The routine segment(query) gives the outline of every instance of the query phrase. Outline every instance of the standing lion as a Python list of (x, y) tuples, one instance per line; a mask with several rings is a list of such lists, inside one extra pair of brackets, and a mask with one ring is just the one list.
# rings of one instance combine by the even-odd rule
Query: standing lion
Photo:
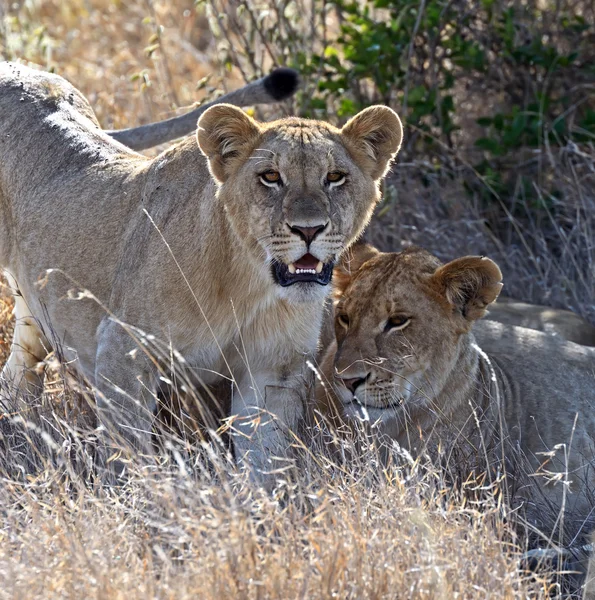
[(196, 132), (152, 160), (136, 153), (103, 132), (85, 98), (63, 78), (15, 64), (0, 64), (0, 261), (15, 295), (16, 324), (12, 352), (2, 374), (5, 401), (13, 404), (40, 385), (33, 365), (52, 347), (59, 347), (63, 355), (95, 388), (100, 417), (106, 426), (144, 452), (151, 452), (150, 436), (158, 381), (167, 381), (170, 361), (181, 364), (206, 386), (226, 379), (233, 384), (232, 408), (236, 432), (235, 451), (256, 472), (269, 470), (272, 455), (285, 455), (291, 440), (286, 431), (297, 427), (302, 417), (305, 389), (311, 377), (305, 363), (315, 352), (323, 310), (335, 261), (364, 229), (380, 197), (379, 184), (401, 144), (402, 128), (397, 114), (382, 105), (363, 110), (340, 129), (322, 122), (290, 118), (266, 124), (256, 122), (239, 109), (225, 104), (211, 107), (200, 118)]

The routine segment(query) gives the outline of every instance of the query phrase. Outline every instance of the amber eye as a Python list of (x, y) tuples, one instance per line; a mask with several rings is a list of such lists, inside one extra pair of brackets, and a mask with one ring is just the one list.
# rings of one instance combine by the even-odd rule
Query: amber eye
[(343, 184), (345, 180), (345, 174), (341, 172), (328, 172), (326, 179), (327, 183), (331, 184), (331, 186), (335, 186)]
[(270, 170), (260, 174), (260, 179), (265, 185), (270, 184), (277, 184), (281, 183), (281, 177), (279, 172), (272, 170)]
[(349, 327), (349, 319), (347, 315), (345, 314), (341, 314), (337, 315), (337, 322), (342, 325), (345, 329)]
[(390, 317), (387, 321), (384, 331), (387, 332), (393, 330), (401, 330), (405, 328), (410, 322), (411, 318), (404, 315), (396, 315)]

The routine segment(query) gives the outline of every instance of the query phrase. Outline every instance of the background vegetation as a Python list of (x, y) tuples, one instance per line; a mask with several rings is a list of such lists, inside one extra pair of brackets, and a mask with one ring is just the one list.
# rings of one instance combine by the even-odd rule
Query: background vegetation
[[(488, 254), (503, 267), (508, 296), (572, 309), (595, 321), (595, 6), (590, 0), (372, 0), (198, 0), (18, 0), (1, 3), (0, 48), (3, 59), (31, 61), (68, 78), (90, 99), (104, 128), (118, 128), (165, 118), (282, 65), (295, 66), (303, 75), (303, 88), (293, 101), (260, 115), (265, 118), (293, 112), (341, 123), (368, 103), (383, 102), (395, 107), (407, 124), (404, 149), (386, 184), (385, 198), (367, 235), (386, 250), (417, 242), (446, 259), (469, 253)], [(74, 426), (85, 421), (64, 378), (49, 360), (47, 389), (39, 400), (42, 429), (1, 419), (0, 597), (119, 597), (366, 598), (543, 597), (561, 591), (545, 572), (529, 577), (517, 560), (525, 545), (507, 526), (496, 494), (475, 505), (449, 491), (437, 472), (414, 465), (382, 471), (373, 457), (349, 471), (322, 458), (312, 461), (309, 475), (285, 480), (282, 503), (258, 494), (221, 457), (206, 470), (199, 455), (192, 464), (167, 456), (160, 470), (139, 472), (125, 488), (116, 490), (89, 483), (79, 465), (89, 460), (94, 431)], [(8, 353), (11, 328), (10, 299), (0, 297), (0, 364)]]

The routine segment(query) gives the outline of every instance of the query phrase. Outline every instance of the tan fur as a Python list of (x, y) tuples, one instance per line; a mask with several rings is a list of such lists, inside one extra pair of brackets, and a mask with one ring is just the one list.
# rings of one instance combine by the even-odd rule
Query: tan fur
[(496, 303), (491, 305), (486, 318), (505, 324), (533, 329), (557, 336), (567, 341), (571, 341), (582, 345), (595, 347), (595, 327), (575, 313), (569, 310), (557, 309), (545, 306), (535, 305), (517, 301), (510, 298), (499, 297)]
[[(209, 385), (223, 377), (234, 382), (232, 408), (240, 434), (234, 444), (239, 457), (250, 453), (249, 461), (259, 468), (268, 468), (270, 453), (284, 453), (289, 444), (282, 427), (295, 427), (301, 418), (303, 394), (311, 375), (304, 363), (314, 353), (328, 287), (312, 282), (280, 287), (272, 277), (271, 260), (291, 264), (307, 252), (330, 264), (363, 230), (379, 198), (379, 178), (385, 173), (401, 142), (401, 125), (396, 113), (382, 106), (360, 113), (341, 130), (320, 122), (293, 118), (261, 125), (233, 106), (211, 107), (199, 120), (197, 138), (188, 138), (151, 160), (135, 153), (101, 131), (84, 97), (60, 77), (3, 62), (0, 69), (0, 266), (12, 274), (23, 300), (17, 319), (34, 317), (38, 329), (97, 389), (98, 404), (103, 421), (147, 452), (160, 358), (154, 359), (158, 346), (166, 363), (173, 347), (194, 375)], [(16, 358), (2, 374), (9, 398), (27, 382), (19, 373), (30, 363)], [(289, 226), (326, 225), (309, 247)], [(279, 170), (286, 185), (276, 190), (264, 186), (258, 175), (268, 169)], [(347, 172), (346, 184), (331, 190), (325, 182), (328, 170)], [(372, 147), (377, 151), (374, 166), (358, 157)], [(277, 414), (283, 426), (259, 415), (262, 410)], [(376, 133), (392, 131), (390, 141)]]
[[(323, 410), (348, 421), (366, 419), (381, 439), (395, 440), (415, 455), (422, 453), (451, 457), (456, 467), (488, 471), (491, 479), (506, 471), (506, 485), (510, 498), (520, 505), (530, 521), (545, 528), (554, 526), (555, 519), (545, 519), (565, 506), (565, 528), (575, 533), (586, 526), (582, 519), (591, 516), (595, 483), (595, 351), (536, 331), (485, 321), (475, 324), (498, 295), (501, 285), (501, 272), (495, 263), (484, 257), (465, 257), (443, 265), (437, 258), (416, 247), (400, 253), (380, 253), (369, 247), (356, 247), (349, 251), (355, 270), (339, 276), (335, 314), (336, 341), (328, 348), (321, 366), (326, 388), (319, 384), (316, 396)], [(386, 330), (388, 319), (400, 315), (411, 320), (400, 330)], [(569, 480), (567, 486), (556, 479)]]

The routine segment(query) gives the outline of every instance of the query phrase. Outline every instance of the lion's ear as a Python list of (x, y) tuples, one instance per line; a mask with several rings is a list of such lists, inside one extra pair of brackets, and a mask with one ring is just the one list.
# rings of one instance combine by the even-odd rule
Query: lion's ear
[(198, 121), (197, 138), (199, 147), (208, 159), (212, 175), (220, 182), (224, 182), (250, 153), (257, 142), (261, 132), (259, 125), (240, 109), (234, 106), (225, 104), (218, 104), (205, 111)]
[(366, 262), (379, 255), (381, 252), (371, 245), (363, 243), (357, 243), (343, 253), (339, 262), (334, 270), (333, 277), (335, 293), (336, 298), (342, 295), (354, 276)]
[(495, 262), (488, 258), (477, 256), (467, 256), (448, 263), (437, 269), (433, 278), (441, 293), (445, 296), (447, 301), (453, 306), (469, 321), (477, 320), (486, 314), (486, 307), (496, 300), (503, 286), (501, 270)]
[(353, 157), (376, 181), (385, 175), (391, 161), (397, 154), (401, 145), (403, 134), (402, 124), (396, 112), (385, 106), (378, 105), (366, 108), (348, 121), (342, 129), (341, 133)]

